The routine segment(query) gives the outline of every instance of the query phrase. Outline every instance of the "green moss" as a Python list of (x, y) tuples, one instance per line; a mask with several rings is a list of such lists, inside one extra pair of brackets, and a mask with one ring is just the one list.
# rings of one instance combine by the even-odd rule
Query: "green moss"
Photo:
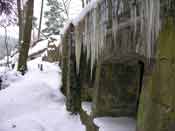
[(165, 25), (165, 29), (164, 27), (162, 31), (160, 34), (158, 48), (157, 54), (159, 58), (166, 57), (164, 58), (168, 58), (170, 59), (175, 58), (175, 26), (173, 18), (168, 18), (168, 19)]
[(138, 116), (138, 131), (168, 131), (172, 130), (172, 125), (175, 124), (175, 94), (174, 96), (175, 88), (175, 70), (174, 66), (175, 54), (175, 26), (174, 22), (172, 18), (168, 18), (168, 19), (160, 34), (158, 41), (156, 57), (156, 62), (155, 67), (152, 74), (149, 78), (147, 83), (146, 83), (141, 95), (141, 97)]

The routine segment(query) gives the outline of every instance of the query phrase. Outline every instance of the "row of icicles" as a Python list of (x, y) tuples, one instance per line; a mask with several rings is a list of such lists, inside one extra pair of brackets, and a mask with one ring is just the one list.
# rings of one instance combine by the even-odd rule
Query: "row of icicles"
[[(80, 63), (81, 53), (82, 51), (86, 51), (87, 55), (87, 63), (90, 59), (91, 65), (91, 75), (96, 62), (99, 62), (102, 56), (106, 46), (107, 46), (108, 42), (106, 42), (106, 35), (108, 32), (106, 23), (107, 23), (109, 16), (108, 18), (109, 11), (107, 3), (108, 3), (107, 0), (102, 0), (102, 2), (99, 2), (96, 7), (91, 10), (84, 18), (84, 24), (82, 25), (81, 23), (76, 26), (75, 36), (76, 44), (76, 55), (77, 73), (79, 73)], [(139, 25), (140, 27), (140, 32), (145, 39), (146, 49), (145, 54), (147, 58), (151, 58), (153, 54), (153, 49), (155, 41), (157, 38), (159, 33), (160, 27), (160, 0), (135, 0), (135, 5), (132, 3), (130, 3), (130, 20), (127, 21), (133, 21), (134, 31), (136, 32)], [(115, 11), (115, 16), (113, 16), (113, 27), (112, 31), (113, 35), (115, 35), (120, 32), (117, 31), (117, 28), (120, 28), (121, 23), (118, 23), (117, 18), (117, 16), (121, 14), (125, 7), (123, 1), (121, 0), (113, 0), (113, 8), (111, 9), (114, 14)], [(139, 20), (140, 24), (137, 24), (138, 20), (139, 17)]]

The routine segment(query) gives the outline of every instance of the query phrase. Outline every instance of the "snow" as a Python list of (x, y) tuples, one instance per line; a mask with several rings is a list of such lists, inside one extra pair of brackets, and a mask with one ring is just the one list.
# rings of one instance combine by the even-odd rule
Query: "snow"
[(14, 82), (20, 79), (21, 77), (21, 76), (18, 72), (8, 69), (10, 68), (5, 67), (1, 67), (0, 70), (0, 78), (3, 80), (2, 85), (2, 89), (3, 89), (9, 86)]
[[(4, 84), (8, 87), (0, 91), (0, 131), (68, 131), (72, 130), (79, 131), (85, 131), (85, 126), (81, 122), (79, 115), (70, 115), (70, 113), (66, 111), (65, 102), (65, 97), (61, 93), (59, 89), (62, 85), (61, 80), (61, 71), (59, 67), (58, 68), (58, 63), (51, 63), (42, 61), (41, 57), (36, 59), (28, 62), (28, 71), (25, 76), (21, 76), (20, 73), (5, 67), (0, 67), (0, 76), (3, 76)], [(136, 121), (131, 118), (119, 118), (104, 117), (100, 118), (95, 118), (94, 123), (99, 127), (99, 131), (135, 131), (136, 127)], [(86, 111), (88, 115), (91, 115), (92, 109), (92, 102), (82, 102), (82, 108)], [(38, 68), (39, 63), (43, 65), (43, 71), (40, 71)]]
[(98, 3), (102, 1), (100, 0), (92, 0), (88, 3), (90, 4), (86, 4), (88, 5), (84, 7), (86, 8), (83, 8), (79, 15), (73, 19), (73, 23), (75, 26), (79, 24), (79, 23), (87, 14), (89, 12), (93, 9), (97, 7)]
[(90, 115), (92, 111), (92, 102), (82, 102), (82, 108), (85, 112), (86, 111), (87, 114)]
[(14, 54), (10, 59), (10, 61), (13, 65), (14, 64), (18, 61), (19, 55), (19, 53)]
[(4, 57), (4, 58), (0, 60), (0, 65), (5, 65), (7, 62), (7, 57)]
[(65, 34), (69, 27), (72, 22), (72, 19), (69, 20), (65, 23), (63, 28), (60, 33), (63, 35)]
[(55, 40), (57, 41), (50, 42), (50, 43), (48, 44), (53, 46), (54, 44), (57, 48), (60, 44), (60, 40)]
[(102, 1), (100, 0), (91, 0), (82, 10), (79, 14), (80, 15), (78, 15), (74, 18), (70, 18), (72, 19), (68, 20), (61, 32), (61, 34), (65, 34), (68, 29), (70, 25), (71, 24), (75, 25), (76, 27), (79, 23), (87, 14), (89, 12), (93, 9), (97, 7), (98, 3)]
[[(11, 81), (11, 83), (8, 88), (0, 91), (0, 131), (68, 131), (73, 129), (76, 131), (85, 131), (85, 127), (81, 123), (79, 115), (70, 115), (70, 113), (66, 111), (65, 106), (65, 97), (60, 93), (59, 89), (61, 85), (61, 74), (60, 76), (61, 71), (58, 67), (57, 64), (45, 62), (41, 62), (41, 57), (29, 62), (28, 61), (29, 72), (24, 76), (19, 75), (15, 81)], [(44, 71), (40, 71), (38, 68), (38, 64), (43, 64)], [(8, 72), (11, 72), (10, 76), (15, 76), (15, 71), (8, 70)], [(4, 72), (5, 68), (0, 66), (0, 72)]]
[(38, 42), (34, 47), (29, 49), (29, 56), (35, 53), (39, 53), (38, 52), (43, 50), (47, 48), (48, 46), (48, 40), (43, 40), (39, 42)]
[(57, 48), (60, 44), (61, 40), (61, 36), (59, 35), (53, 35), (49, 36), (49, 42), (50, 40), (49, 45), (55, 45)]
[[(13, 54), (13, 56), (9, 56), (9, 59), (8, 57), (9, 60), (10, 65), (12, 62), (12, 64), (17, 62), (19, 54), (20, 53), (15, 53), (17, 54)], [(5, 66), (7, 63), (7, 56), (4, 57), (4, 58), (0, 60), (0, 64), (1, 66)]]
[(130, 118), (121, 117), (121, 118), (103, 117), (102, 118), (98, 118), (94, 119), (94, 123), (99, 127), (99, 131), (135, 131), (136, 129), (136, 121), (134, 119)]
[(23, 0), (23, 5), (27, 5), (25, 4), (29, 1), (27, 0)]
[(49, 56), (48, 55), (48, 53), (46, 49), (41, 55), (41, 57)]

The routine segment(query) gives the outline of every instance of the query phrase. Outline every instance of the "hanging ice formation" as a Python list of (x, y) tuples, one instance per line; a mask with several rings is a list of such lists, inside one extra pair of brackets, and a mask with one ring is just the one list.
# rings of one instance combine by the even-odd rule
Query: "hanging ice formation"
[(142, 32), (140, 32), (146, 36), (144, 36), (146, 40), (146, 50), (147, 48), (146, 56), (150, 59), (153, 54), (154, 45), (159, 34), (160, 28), (161, 27), (160, 24), (160, 0), (142, 0), (141, 3), (141, 20), (142, 18), (141, 22), (141, 26)]
[[(77, 28), (76, 33), (76, 55), (77, 71), (79, 71), (80, 59), (82, 46), (84, 51), (86, 51), (87, 62), (91, 61), (91, 75), (93, 70), (95, 62), (101, 60), (107, 47), (112, 47), (106, 40), (107, 34), (109, 31), (107, 24), (109, 20), (108, 11), (111, 10), (113, 18), (112, 19), (112, 29), (111, 29), (114, 40), (114, 48), (118, 43), (116, 37), (117, 33), (120, 33), (120, 30), (128, 25), (133, 27), (134, 31), (134, 37), (139, 33), (143, 40), (139, 44), (143, 43), (144, 45), (145, 53), (141, 52), (143, 54), (149, 59), (153, 56), (154, 46), (156, 40), (159, 34), (160, 27), (160, 0), (130, 0), (132, 1), (124, 0), (111, 0), (112, 4), (112, 8), (110, 9), (107, 4), (109, 0), (92, 0), (89, 5), (81, 14), (79, 21), (77, 19), (77, 27), (80, 26), (80, 21), (84, 21), (83, 27), (81, 29)], [(130, 17), (125, 21), (119, 21), (119, 17), (125, 14), (126, 9), (130, 11)], [(139, 52), (135, 51), (138, 53), (141, 53)]]
[(81, 30), (81, 26), (80, 28), (79, 26), (75, 28), (75, 40), (76, 44), (75, 48), (76, 62), (76, 68), (78, 74), (79, 72), (80, 61), (81, 55), (82, 41), (82, 35), (80, 31)]

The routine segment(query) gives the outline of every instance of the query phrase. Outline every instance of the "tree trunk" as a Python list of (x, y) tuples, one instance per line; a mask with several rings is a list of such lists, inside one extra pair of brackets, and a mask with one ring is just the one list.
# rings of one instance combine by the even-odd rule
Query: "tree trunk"
[(5, 33), (5, 40), (4, 44), (5, 42), (6, 53), (7, 59), (6, 64), (8, 68), (9, 66), (9, 51), (8, 47), (7, 34), (7, 27), (4, 27)]
[(23, 35), (22, 37), (23, 31), (23, 21), (22, 17), (23, 19), (22, 15), (21, 4), (21, 0), (17, 0), (17, 4), (18, 14), (18, 18), (19, 32), (19, 47), (20, 47), (23, 40), (22, 39)]
[(90, 1), (91, 0), (86, 0), (86, 4), (88, 4)]
[(82, 8), (86, 7), (85, 6), (85, 4), (84, 0), (82, 0)]
[(31, 39), (32, 26), (33, 14), (34, 0), (28, 0), (26, 4), (26, 8), (27, 6), (25, 21), (26, 21), (24, 27), (24, 32), (25, 30), (23, 37), (23, 41), (24, 41), (21, 45), (19, 57), (18, 66), (18, 71), (22, 72), (24, 74), (27, 69), (27, 63), (28, 53), (30, 45)]
[(41, 6), (40, 17), (39, 27), (38, 34), (38, 41), (40, 38), (41, 26), (42, 22), (43, 10), (44, 0), (42, 0)]

